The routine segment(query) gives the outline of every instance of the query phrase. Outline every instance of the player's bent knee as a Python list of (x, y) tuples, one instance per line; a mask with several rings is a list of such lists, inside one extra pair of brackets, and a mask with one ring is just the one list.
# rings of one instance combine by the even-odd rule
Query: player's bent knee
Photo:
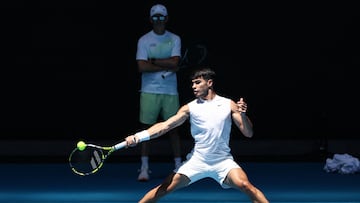
[(251, 193), (253, 189), (253, 188), (252, 184), (248, 181), (241, 181), (237, 184), (240, 190), (245, 192), (248, 193), (250, 192)]

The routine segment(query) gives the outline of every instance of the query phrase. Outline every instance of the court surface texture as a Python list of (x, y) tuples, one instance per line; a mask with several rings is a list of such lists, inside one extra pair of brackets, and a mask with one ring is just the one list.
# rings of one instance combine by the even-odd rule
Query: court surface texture
[[(140, 182), (136, 180), (138, 173), (139, 163), (132, 162), (128, 163), (105, 162), (104, 166), (95, 174), (85, 177), (74, 174), (67, 163), (1, 163), (0, 186), (0, 203), (23, 203), (27, 202), (48, 203), (109, 203), (118, 202), (125, 203), (136, 202), (150, 189), (161, 182), (172, 169), (173, 163), (157, 162), (149, 163), (152, 171), (150, 182)], [(321, 203), (325, 202), (332, 203), (360, 203), (360, 174), (348, 174), (328, 173), (323, 170), (324, 163), (316, 162), (245, 162), (240, 164), (247, 173), (250, 181), (265, 193), (271, 203)], [(204, 179), (187, 187), (174, 192), (163, 198), (160, 202), (188, 203), (197, 202), (211, 203), (250, 202), (248, 198), (242, 193), (233, 189), (222, 189), (213, 179)]]

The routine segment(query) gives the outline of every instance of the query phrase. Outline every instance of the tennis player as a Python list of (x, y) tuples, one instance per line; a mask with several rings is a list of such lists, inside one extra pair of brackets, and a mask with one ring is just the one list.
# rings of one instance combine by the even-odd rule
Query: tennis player
[(232, 121), (245, 137), (251, 138), (253, 135), (252, 123), (246, 114), (247, 108), (247, 104), (242, 97), (236, 102), (228, 98), (216, 94), (214, 87), (215, 72), (211, 69), (207, 68), (196, 70), (192, 76), (191, 75), (193, 92), (196, 98), (180, 108), (176, 115), (171, 117), (165, 121), (156, 123), (146, 130), (136, 133), (125, 138), (128, 146), (132, 147), (144, 141), (156, 138), (163, 135), (170, 130), (181, 125), (189, 118), (190, 123), (191, 133), (194, 140), (194, 147), (180, 167), (167, 177), (163, 182), (147, 192), (139, 202), (143, 203), (156, 202), (161, 198), (170, 193), (208, 177), (213, 179), (221, 185), (224, 189), (233, 188), (243, 192), (248, 196), (253, 203), (267, 203), (269, 202), (262, 192), (250, 182), (245, 171), (234, 160), (230, 150), (229, 144)]

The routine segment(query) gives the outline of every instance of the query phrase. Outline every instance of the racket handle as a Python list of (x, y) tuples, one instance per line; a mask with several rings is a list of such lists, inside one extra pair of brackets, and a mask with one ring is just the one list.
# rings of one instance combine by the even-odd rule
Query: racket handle
[(164, 79), (170, 75), (175, 73), (174, 72), (168, 71), (164, 72), (162, 75), (163, 80)]
[(127, 146), (126, 141), (122, 141), (124, 142), (119, 143), (114, 146), (114, 150), (118, 150), (126, 147)]

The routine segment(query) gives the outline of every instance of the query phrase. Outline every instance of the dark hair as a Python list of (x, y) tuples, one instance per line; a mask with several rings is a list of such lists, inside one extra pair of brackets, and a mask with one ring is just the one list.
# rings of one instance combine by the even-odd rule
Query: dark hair
[(190, 78), (192, 80), (199, 78), (203, 78), (203, 79), (207, 80), (211, 79), (214, 80), (216, 75), (215, 71), (210, 68), (206, 67), (201, 67), (203, 68), (198, 68), (193, 71)]

